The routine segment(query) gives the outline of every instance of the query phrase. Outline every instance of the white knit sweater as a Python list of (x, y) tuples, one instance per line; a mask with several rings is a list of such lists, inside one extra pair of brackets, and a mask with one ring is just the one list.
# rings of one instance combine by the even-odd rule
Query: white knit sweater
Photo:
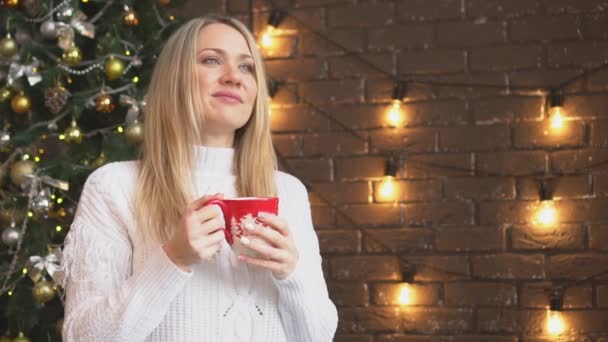
[[(279, 216), (287, 220), (299, 251), (300, 259), (293, 273), (286, 279), (278, 280), (267, 270), (247, 265), (237, 260), (237, 255), (225, 241), (214, 260), (197, 263), (189, 273), (182, 271), (167, 256), (159, 243), (152, 243), (142, 237), (142, 228), (135, 224), (132, 203), (134, 186), (137, 178), (137, 161), (111, 163), (102, 167), (89, 176), (82, 192), (77, 211), (65, 244), (62, 275), (59, 281), (66, 291), (63, 341), (123, 341), (130, 342), (145, 341), (230, 342), (243, 341), (264, 342), (305, 341), (318, 342), (331, 341), (337, 326), (337, 310), (329, 298), (322, 270), (317, 237), (313, 229), (307, 191), (298, 179), (278, 170), (275, 174), (279, 200)], [(228, 198), (235, 197), (235, 177), (232, 171), (234, 150), (230, 148), (216, 148), (197, 146), (197, 192), (199, 196), (221, 192)]]

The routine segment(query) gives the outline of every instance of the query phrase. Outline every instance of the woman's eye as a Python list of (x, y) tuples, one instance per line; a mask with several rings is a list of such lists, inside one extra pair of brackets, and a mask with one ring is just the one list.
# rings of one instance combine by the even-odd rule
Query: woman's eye
[(202, 61), (203, 64), (219, 64), (219, 60), (217, 58), (211, 57), (206, 57), (208, 58), (204, 58)]
[(249, 64), (243, 64), (242, 66), (241, 64), (241, 69), (246, 72), (251, 73), (254, 71), (254, 66)]

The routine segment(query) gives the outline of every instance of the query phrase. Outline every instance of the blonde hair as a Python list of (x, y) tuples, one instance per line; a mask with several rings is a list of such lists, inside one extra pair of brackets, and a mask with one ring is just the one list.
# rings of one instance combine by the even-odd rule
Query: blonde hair
[(196, 41), (202, 28), (213, 23), (225, 24), (239, 31), (246, 40), (254, 60), (257, 85), (257, 96), (252, 115), (246, 124), (235, 132), (234, 149), (234, 163), (238, 196), (254, 196), (265, 197), (277, 195), (273, 176), (277, 166), (269, 125), (267, 82), (262, 58), (254, 38), (245, 25), (233, 18), (216, 15), (209, 16), (191, 19), (174, 32), (164, 45), (156, 63), (148, 89), (144, 132), (134, 204), (136, 220), (146, 236), (161, 242), (170, 239), (187, 206), (195, 199), (191, 189), (195, 189), (194, 177), (195, 153), (194, 145), (200, 144), (201, 131), (205, 124), (196, 71)]

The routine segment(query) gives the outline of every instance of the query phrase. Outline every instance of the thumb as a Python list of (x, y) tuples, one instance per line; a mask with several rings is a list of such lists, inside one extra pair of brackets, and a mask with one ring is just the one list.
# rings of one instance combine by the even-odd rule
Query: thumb
[(207, 202), (215, 198), (218, 198), (223, 199), (224, 195), (221, 193), (218, 193), (214, 194), (207, 194), (194, 201), (191, 205), (191, 209), (193, 210), (197, 210), (204, 206)]

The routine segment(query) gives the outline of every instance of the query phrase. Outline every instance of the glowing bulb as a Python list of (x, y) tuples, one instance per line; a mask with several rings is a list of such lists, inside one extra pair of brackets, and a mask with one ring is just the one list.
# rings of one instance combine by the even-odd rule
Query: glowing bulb
[(138, 76), (134, 76), (132, 80), (134, 82), (132, 83), (137, 83), (139, 82), (139, 78)]
[(30, 159), (30, 155), (28, 154), (24, 154), (22, 158), (22, 160), (28, 160)]
[(554, 205), (553, 201), (546, 200), (548, 201), (542, 201), (538, 210), (536, 217), (536, 222), (541, 225), (546, 226), (554, 225), (557, 220), (557, 212)]
[(35, 162), (40, 162), (41, 159), (37, 156), (34, 158)]
[(30, 218), (34, 216), (34, 213), (30, 211), (27, 213), (28, 218), (29, 217)]
[(12, 296), (13, 295), (13, 291), (8, 291), (8, 296)]
[(386, 179), (380, 184), (379, 191), (379, 196), (381, 200), (389, 200), (393, 198), (395, 194), (395, 187), (392, 176), (386, 176)]
[(551, 108), (551, 127), (554, 129), (562, 129), (564, 125), (564, 117), (562, 113), (562, 107), (558, 106), (556, 106)]
[(119, 133), (123, 133), (124, 131), (123, 127), (122, 126), (118, 126), (117, 128), (117, 132)]
[(272, 35), (274, 31), (274, 27), (268, 25), (265, 31), (262, 35), (261, 43), (264, 48), (268, 48), (272, 46)]
[(61, 232), (62, 228), (60, 225), (57, 225), (55, 228), (57, 232)]
[(561, 316), (558, 312), (554, 311), (549, 311), (548, 313), (547, 324), (547, 329), (550, 334), (554, 335), (558, 335), (562, 334), (565, 330), (565, 324)]
[(397, 100), (394, 100), (390, 110), (389, 111), (386, 116), (386, 119), (389, 125), (393, 127), (397, 127), (402, 125), (404, 121), (404, 117), (403, 112), (401, 106), (401, 101)]
[(64, 134), (60, 134), (58, 138), (60, 139), (58, 140), (65, 140), (65, 138), (66, 138)]
[(412, 295), (410, 286), (408, 284), (404, 284), (400, 290), (399, 295), (399, 304), (404, 305), (408, 305), (412, 303)]
[(59, 204), (60, 204), (64, 201), (63, 200), (62, 198), (58, 198), (56, 202)]
[(27, 268), (23, 268), (22, 271), (23, 274), (27, 274), (28, 272)]

